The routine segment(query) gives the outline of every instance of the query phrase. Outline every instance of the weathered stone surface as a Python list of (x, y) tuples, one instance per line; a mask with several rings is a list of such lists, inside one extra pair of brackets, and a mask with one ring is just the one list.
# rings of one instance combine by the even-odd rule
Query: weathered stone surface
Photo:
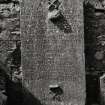
[[(16, 43), (19, 39), (20, 41), (20, 7), (19, 3), (14, 4), (14, 1), (8, 0), (0, 0), (0, 57), (4, 63), (4, 61), (5, 61), (9, 53), (9, 51), (13, 51), (14, 46), (16, 46)], [(20, 1), (16, 0), (14, 0), (18, 2)]]
[[(0, 34), (0, 38), (4, 40), (19, 40), (20, 35), (14, 34), (13, 33), (14, 31), (18, 31), (19, 34), (20, 30), (20, 20), (19, 22), (20, 18), (19, 20), (20, 16), (20, 9), (19, 5), (15, 5), (14, 7), (14, 3), (10, 3), (8, 4), (0, 4), (0, 18), (1, 16), (0, 21), (1, 21), (0, 26), (1, 30)], [(15, 37), (17, 38), (14, 38)]]
[[(21, 6), (22, 10), (21, 15), (21, 26), (22, 36), (21, 34), (22, 42), (22, 66), (24, 74), (24, 80), (23, 82), (24, 84), (36, 98), (40, 99), (43, 104), (48, 105), (85, 105), (85, 82), (84, 51), (84, 47), (83, 34), (84, 30), (83, 23), (83, 1), (79, 0), (63, 0), (61, 10), (62, 15), (57, 19), (53, 20), (48, 20), (47, 17), (48, 11), (46, 7), (47, 3), (48, 2), (42, 1), (41, 4), (39, 0), (31, 0), (29, 1), (23, 1), (22, 5)], [(51, 85), (55, 85), (55, 84), (59, 85), (62, 89), (63, 90), (63, 94), (59, 96), (57, 96), (54, 100), (54, 94), (50, 94), (50, 90), (49, 86)]]

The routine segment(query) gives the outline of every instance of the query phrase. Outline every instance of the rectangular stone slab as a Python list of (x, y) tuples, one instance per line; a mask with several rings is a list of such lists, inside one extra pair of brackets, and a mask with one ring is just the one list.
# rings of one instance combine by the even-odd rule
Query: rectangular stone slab
[(104, 105), (105, 103), (105, 74), (103, 74), (100, 78), (100, 88), (101, 100), (101, 104)]
[(45, 105), (85, 105), (85, 71), (84, 50), (84, 35), (83, 14), (83, 1), (81, 0), (59, 0), (62, 2), (60, 7), (60, 11), (61, 11), (60, 15), (54, 19), (48, 19), (48, 15), (49, 13), (48, 8), (46, 8), (48, 5), (46, 0), (42, 0), (42, 2), (39, 0), (23, 0), (22, 4), (21, 5), (21, 29), (22, 51), (22, 65), (24, 77), (23, 83), (26, 88), (33, 94), (35, 98), (39, 99), (42, 104)]

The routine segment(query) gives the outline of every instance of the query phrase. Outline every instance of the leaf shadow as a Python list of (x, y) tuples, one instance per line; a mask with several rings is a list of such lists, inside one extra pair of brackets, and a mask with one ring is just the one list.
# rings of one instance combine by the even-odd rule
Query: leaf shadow
[(60, 15), (58, 17), (50, 19), (53, 24), (59, 28), (59, 30), (63, 31), (65, 33), (71, 33), (72, 31), (72, 30), (71, 26), (65, 17), (60, 13)]

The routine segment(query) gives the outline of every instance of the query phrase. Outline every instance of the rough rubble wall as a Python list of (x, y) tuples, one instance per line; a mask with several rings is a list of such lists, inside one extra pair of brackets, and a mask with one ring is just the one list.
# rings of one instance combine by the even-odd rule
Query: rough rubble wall
[(13, 50), (16, 46), (16, 42), (19, 41), (20, 41), (20, 9), (19, 0), (0, 0), (0, 58), (4, 63), (5, 61), (7, 58), (7, 57)]
[[(100, 72), (104, 72), (105, 64), (104, 49), (105, 51), (105, 23), (104, 25), (105, 21), (105, 13), (103, 12), (96, 12), (95, 9), (94, 5), (90, 3), (87, 3), (85, 6), (85, 27), (86, 25), (85, 30), (85, 40), (86, 56), (86, 63), (88, 72), (90, 69), (90, 73), (92, 70), (93, 72), (96, 71), (99, 73)], [(93, 62), (90, 62), (91, 61)]]
[[(56, 20), (47, 20), (47, 17), (48, 11), (46, 7), (48, 1), (42, 0), (42, 2), (39, 0), (33, 0), (27, 1), (29, 0), (23, 0), (23, 2), (21, 5), (22, 10), (21, 15), (21, 26), (22, 36), (21, 34), (22, 42), (22, 65), (24, 77), (24, 81), (23, 82), (25, 86), (29, 89), (31, 93), (43, 103), (43, 105), (85, 105), (85, 77), (84, 50), (83, 31), (84, 33), (83, 18), (83, 1), (79, 0), (63, 0), (61, 9), (62, 13), (61, 17)], [(55, 84), (59, 85), (63, 91), (63, 93), (59, 96), (55, 98), (54, 97), (54, 92), (52, 95), (49, 86), (52, 85), (54, 86)]]
[[(98, 6), (99, 5), (99, 1), (98, 0), (94, 0), (95, 2), (94, 2), (91, 0), (85, 0), (88, 1), (84, 6), (84, 15), (85, 19), (84, 23), (85, 27), (85, 53), (86, 69), (86, 75), (87, 81), (86, 79), (87, 86), (86, 84), (87, 90), (87, 102), (90, 102), (86, 104), (94, 103), (98, 103), (102, 102), (101, 98), (103, 97), (104, 92), (100, 93), (102, 90), (101, 83), (99, 83), (99, 80), (101, 76), (105, 73), (105, 12), (103, 7)], [(96, 5), (97, 4), (97, 8), (96, 8), (95, 4)], [(102, 77), (101, 80), (102, 82)], [(98, 11), (97, 9), (98, 7)], [(101, 97), (100, 96), (101, 93)], [(97, 2), (98, 1), (98, 4)]]

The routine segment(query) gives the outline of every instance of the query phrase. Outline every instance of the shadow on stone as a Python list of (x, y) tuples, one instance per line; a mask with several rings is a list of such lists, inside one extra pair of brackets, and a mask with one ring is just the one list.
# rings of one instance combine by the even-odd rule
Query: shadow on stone
[(6, 85), (6, 93), (8, 98), (7, 101), (7, 105), (42, 105), (40, 101), (35, 97), (24, 87), (20, 84), (19, 83), (15, 83), (8, 79), (7, 78)]
[(50, 19), (53, 24), (59, 28), (59, 30), (63, 31), (65, 33), (71, 33), (72, 31), (72, 29), (65, 17), (60, 13), (60, 15), (58, 17)]
[(19, 0), (0, 0), (0, 3), (5, 4), (11, 3), (18, 4), (19, 4)]
[(3, 64), (0, 60), (0, 73), (2, 73), (2, 76), (5, 77), (5, 82), (4, 80), (5, 84), (5, 94), (7, 97), (6, 105), (42, 105), (40, 101), (33, 95), (28, 91), (29, 90), (22, 86), (22, 83), (16, 83), (14, 82), (10, 79), (9, 74), (7, 74), (8, 69), (5, 64)]

